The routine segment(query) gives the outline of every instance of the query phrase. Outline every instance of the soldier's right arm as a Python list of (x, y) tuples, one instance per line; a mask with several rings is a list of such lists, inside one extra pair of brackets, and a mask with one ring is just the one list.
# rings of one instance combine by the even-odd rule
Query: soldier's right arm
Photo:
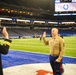
[(49, 45), (49, 41), (46, 40), (44, 36), (43, 39), (43, 41), (45, 45)]
[(48, 42), (45, 38), (46, 36), (46, 32), (44, 32), (43, 35), (43, 41), (45, 45), (49, 45), (49, 40)]

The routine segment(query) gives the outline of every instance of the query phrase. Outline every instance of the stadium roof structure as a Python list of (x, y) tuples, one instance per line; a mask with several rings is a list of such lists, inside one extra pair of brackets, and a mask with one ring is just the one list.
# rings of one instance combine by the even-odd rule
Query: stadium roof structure
[(55, 16), (53, 15), (54, 13), (54, 0), (0, 0), (0, 17), (10, 17), (8, 18), (13, 17), (21, 19), (29, 19), (27, 18), (32, 19), (37, 20), (35, 19), (44, 20), (56, 20), (54, 21), (59, 20), (59, 21), (62, 20), (70, 20), (75, 21), (76, 20), (76, 16), (64, 16), (66, 17), (62, 16), (64, 17), (59, 16)]
[[(10, 14), (11, 13), (13, 16), (15, 14), (17, 17), (19, 13), (22, 17), (23, 16), (28, 17), (30, 16), (29, 15), (37, 18), (38, 17), (43, 17), (44, 19), (44, 15), (47, 16), (45, 15), (50, 15), (54, 12), (50, 11), (52, 10), (52, 7), (50, 7), (50, 2), (53, 7), (53, 5), (50, 1), (50, 0), (45, 1), (47, 0), (11, 0), (5, 1), (7, 0), (1, 0), (0, 3), (1, 8), (0, 6), (0, 8), (3, 10), (7, 10), (4, 12), (8, 12)], [(1, 10), (0, 12), (2, 12)], [(14, 12), (15, 12), (16, 13), (14, 13)], [(12, 13), (13, 13), (13, 14), (12, 14)], [(27, 16), (27, 15), (28, 15), (28, 16)]]
[(25, 8), (26, 7), (39, 9), (43, 9), (47, 10), (50, 9), (50, 4), (51, 4), (50, 0), (1, 0), (1, 2), (12, 5), (15, 5), (19, 7), (20, 6), (24, 7)]

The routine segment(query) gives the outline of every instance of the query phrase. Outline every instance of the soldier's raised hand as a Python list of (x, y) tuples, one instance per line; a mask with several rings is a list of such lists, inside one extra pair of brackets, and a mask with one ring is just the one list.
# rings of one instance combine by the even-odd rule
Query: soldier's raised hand
[(46, 37), (46, 32), (44, 32), (43, 35), (43, 37)]
[(3, 27), (2, 33), (4, 37), (4, 38), (8, 39), (9, 37), (8, 38), (8, 33), (6, 29), (6, 27)]

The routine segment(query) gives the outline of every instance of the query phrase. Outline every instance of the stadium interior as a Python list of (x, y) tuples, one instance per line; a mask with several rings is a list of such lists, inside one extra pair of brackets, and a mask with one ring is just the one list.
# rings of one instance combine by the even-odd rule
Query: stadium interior
[[(3, 43), (4, 48), (0, 47), (4, 50), (5, 50), (5, 46), (10, 45), (10, 47), (8, 55), (4, 56), (6, 55), (1, 54), (4, 75), (49, 75), (53, 75), (52, 69), (50, 66), (49, 60), (49, 56), (51, 56), (49, 48), (51, 49), (52, 49), (53, 54), (52, 58), (57, 56), (57, 59), (59, 55), (60, 53), (60, 57), (59, 58), (63, 57), (63, 62), (59, 61), (60, 59), (56, 61), (54, 62), (58, 65), (62, 63), (63, 65), (64, 66), (60, 65), (60, 70), (62, 71), (61, 67), (63, 67), (65, 72), (63, 75), (76, 75), (76, 71), (75, 73), (76, 67), (76, 30), (76, 0), (0, 0), (0, 42), (1, 46)], [(64, 42), (60, 41), (59, 39), (52, 42), (50, 40), (49, 44), (53, 43), (49, 46), (45, 46), (45, 43), (44, 45), (42, 37), (44, 31), (48, 34), (45, 36), (47, 36), (46, 40), (47, 40), (52, 36), (51, 33), (51, 29), (55, 27), (56, 29), (57, 27), (59, 31), (59, 35), (63, 38), (64, 36)], [(1, 31), (4, 26), (5, 26), (9, 35), (9, 39), (13, 40), (12, 41), (11, 46), (10, 43), (3, 39), (4, 38), (2, 33), (1, 32)], [(56, 49), (56, 48), (60, 50), (58, 51), (56, 50), (59, 54), (54, 56), (54, 48)], [(59, 70), (55, 70), (55, 71), (59, 73)], [(64, 53), (64, 49), (65, 51), (65, 55)], [(38, 71), (40, 71), (39, 74), (38, 73)], [(54, 45), (58, 44), (57, 45), (57, 46)], [(62, 47), (62, 52), (61, 50)], [(65, 49), (64, 48), (65, 45)], [(2, 50), (1, 52), (3, 52)], [(59, 75), (58, 73), (57, 75)], [(47, 43), (48, 45), (48, 42)], [(65, 41), (65, 44), (64, 43)], [(51, 45), (51, 48), (50, 47)], [(58, 47), (60, 48), (57, 48)], [(45, 73), (46, 72), (48, 73)], [(50, 73), (51, 71), (51, 74)], [(1, 75), (1, 72), (0, 74)]]
[[(0, 0), (0, 7), (1, 5), (0, 10), (0, 28), (3, 28), (1, 27), (6, 26), (10, 36), (10, 38), (21, 38), (34, 37), (34, 36), (38, 37), (45, 31), (47, 32), (47, 36), (52, 36), (49, 34), (51, 34), (50, 30), (52, 29), (50, 28), (57, 27), (59, 30), (59, 34), (63, 35), (64, 36), (75, 36), (76, 34), (76, 15), (72, 15), (68, 16), (69, 15), (61, 16), (54, 16), (54, 12), (55, 14), (58, 13), (64, 13), (62, 12), (55, 12), (54, 9), (55, 5), (54, 7), (54, 0), (46, 0), (48, 1), (44, 0), (7, 0), (9, 1), (4, 0)], [(76, 11), (73, 11), (74, 14)], [(1, 35), (0, 33), (0, 37), (2, 37)], [(68, 13), (70, 12), (65, 12)]]

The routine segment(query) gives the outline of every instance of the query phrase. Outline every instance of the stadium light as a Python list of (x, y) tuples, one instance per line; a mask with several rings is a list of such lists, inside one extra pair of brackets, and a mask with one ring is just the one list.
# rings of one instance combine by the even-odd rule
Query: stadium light
[(2, 8), (3, 11), (6, 9)]

